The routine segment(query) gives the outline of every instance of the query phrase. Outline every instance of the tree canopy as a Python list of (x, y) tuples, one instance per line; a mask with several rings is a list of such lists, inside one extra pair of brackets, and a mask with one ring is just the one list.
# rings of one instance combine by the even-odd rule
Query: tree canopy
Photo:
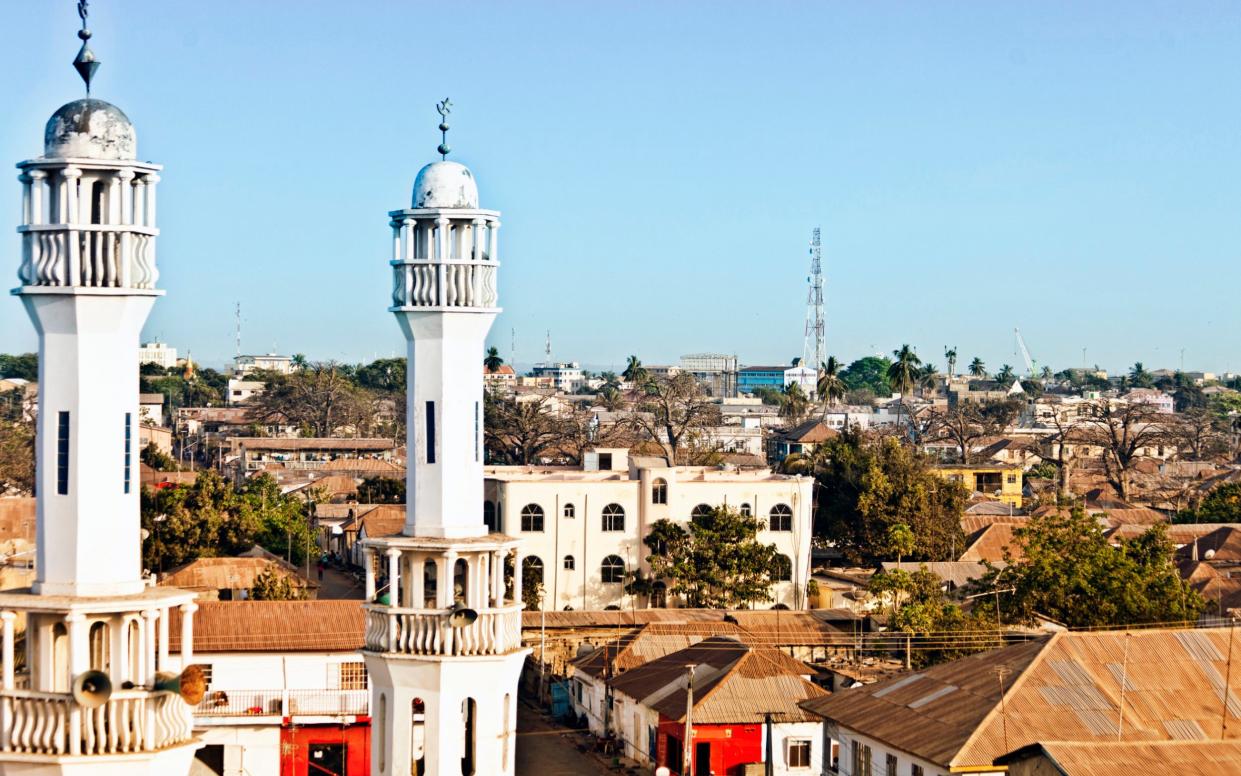
[(888, 358), (877, 356), (867, 356), (852, 362), (840, 373), (840, 377), (849, 391), (868, 390), (878, 396), (886, 396), (891, 394), (892, 388), (888, 378), (888, 371), (892, 363)]
[(36, 353), (12, 354), (0, 353), (0, 378), (18, 378), (37, 383), (38, 377), (38, 358)]
[(965, 546), (959, 520), (968, 496), (961, 484), (943, 479), (930, 471), (926, 457), (894, 438), (867, 439), (860, 431), (847, 429), (843, 434), (817, 448), (815, 470), (817, 494), (815, 533), (834, 542), (850, 563), (868, 563), (888, 559), (889, 533), (893, 525), (904, 524), (914, 533), (914, 547), (909, 557), (913, 560), (952, 560)]
[(1207, 494), (1196, 508), (1182, 511), (1177, 517), (1177, 522), (1194, 523), (1241, 523), (1241, 482), (1229, 482), (1216, 487)]
[(698, 608), (747, 608), (754, 604), (772, 600), (771, 586), (789, 560), (778, 553), (776, 545), (760, 543), (756, 537), (762, 521), (721, 505), (707, 513), (693, 516), (687, 527), (665, 519), (654, 522), (643, 542), (652, 551), (647, 559), (655, 579), (666, 583), (668, 594), (682, 597), (686, 606)]

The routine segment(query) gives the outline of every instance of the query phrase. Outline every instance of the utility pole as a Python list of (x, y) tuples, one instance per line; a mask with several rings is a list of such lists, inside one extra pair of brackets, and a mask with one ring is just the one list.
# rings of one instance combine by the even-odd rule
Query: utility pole
[(684, 744), (682, 774), (687, 776), (693, 773), (693, 743), (692, 739), (693, 733), (692, 715), (693, 705), (693, 683), (695, 664), (687, 664), (687, 703), (684, 732), (685, 739)]
[(764, 712), (765, 734), (765, 776), (774, 776), (774, 763), (773, 742), (772, 719), (772, 712)]

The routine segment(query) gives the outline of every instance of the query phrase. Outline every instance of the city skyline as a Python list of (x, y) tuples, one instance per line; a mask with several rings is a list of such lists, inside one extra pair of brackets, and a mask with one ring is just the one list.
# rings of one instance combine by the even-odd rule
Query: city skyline
[[(1140, 360), (1150, 367), (1189, 370), (1236, 371), (1241, 313), (1229, 298), (1237, 251), (1230, 219), (1241, 199), (1241, 147), (1228, 131), (1241, 117), (1223, 78), (1240, 63), (1235, 7), (1196, 5), (1193, 18), (1172, 6), (1068, 8), (859, 9), (787, 5), (763, 10), (730, 4), (714, 17), (693, 4), (635, 12), (569, 5), (488, 6), (471, 29), (467, 56), (409, 88), (400, 84), (413, 54), (407, 29), (385, 23), (385, 13), (345, 16), (338, 5), (177, 7), (137, 2), (122, 15), (100, 7), (92, 18), (95, 52), (105, 64), (95, 94), (123, 106), (140, 128), (141, 155), (166, 163), (160, 284), (170, 292), (144, 331), (215, 365), (233, 355), (235, 302), (242, 302), (246, 352), (284, 351), (353, 362), (401, 353), (401, 334), (383, 312), (385, 240), (375, 214), (407, 205), (411, 174), (435, 156), (437, 99), (454, 98), (450, 157), (474, 168), (484, 197), (513, 220), (505, 235), (506, 299), (490, 341), (508, 359), (513, 328), (518, 364), (541, 360), (548, 328), (555, 358), (621, 367), (630, 352), (650, 363), (674, 363), (683, 352), (735, 352), (744, 363), (784, 362), (801, 353), (810, 231), (823, 227), (828, 352), (846, 362), (908, 342), (942, 370), (944, 346), (1022, 371), (1011, 330), (1020, 326), (1038, 362), (1060, 368), (1096, 364), (1115, 372)], [(80, 95), (63, 29), (76, 17), (67, 5), (6, 7), (5, 21), (28, 32), (0, 55), (5, 70), (33, 74), (0, 90), (10, 108), (0, 123), (0, 143), (14, 160), (37, 154), (41, 124), (58, 103)], [(0, 353), (30, 350), (35, 342), (16, 299), (0, 306)], [(17, 185), (0, 189), (0, 208), (17, 213)], [(19, 241), (10, 233), (6, 262), (16, 268)], [(397, 112), (390, 107), (394, 88), (408, 96)], [(372, 161), (390, 155), (405, 163), (378, 168)]]

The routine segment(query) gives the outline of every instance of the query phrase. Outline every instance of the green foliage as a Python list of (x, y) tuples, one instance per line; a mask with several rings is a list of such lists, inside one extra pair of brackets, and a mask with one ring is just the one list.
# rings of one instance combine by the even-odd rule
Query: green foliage
[(1177, 516), (1175, 523), (1241, 523), (1241, 482), (1231, 482), (1217, 486), (1199, 503), (1196, 509), (1184, 510)]
[(546, 572), (545, 568), (541, 574), (538, 568), (528, 564), (523, 566), (522, 575), (522, 599), (527, 611), (539, 611), (542, 606), (543, 598), (545, 593), (544, 588), (543, 576)]
[(313, 545), (312, 533), (302, 502), (295, 497), (283, 495), (278, 484), (270, 475), (263, 474), (250, 479), (238, 490), (213, 470), (200, 471), (193, 485), (158, 489), (144, 488), (141, 501), (142, 526), (148, 533), (143, 545), (144, 564), (151, 569), (167, 569), (200, 557), (231, 556), (247, 550), (257, 543), (276, 554), (286, 556), (295, 565), (300, 565)]
[(948, 600), (941, 579), (923, 567), (912, 573), (901, 570), (877, 573), (871, 579), (868, 590), (872, 595), (891, 596), (893, 607), (889, 622), (890, 630), (909, 634), (913, 637), (924, 637), (918, 649), (911, 652), (911, 667), (919, 668), (1002, 646), (1002, 640), (980, 607), (967, 614), (957, 603)]
[(35, 480), (35, 447), (36, 433), (33, 421), (22, 416), (20, 401), (14, 414), (6, 412), (4, 417), (0, 417), (0, 496), (9, 493), (30, 495), (34, 492)]
[[(354, 371), (354, 381), (358, 387), (379, 393), (396, 394), (404, 394), (406, 389), (407, 371), (407, 358), (395, 358), (379, 359), (365, 365), (358, 365)], [(306, 364), (302, 370), (312, 368), (312, 364)]]
[(250, 590), (250, 599), (255, 600), (267, 600), (271, 601), (288, 600), (305, 600), (308, 596), (305, 586), (294, 582), (290, 575), (276, 572), (269, 567), (256, 576), (253, 586)]
[(0, 354), (0, 378), (18, 378), (34, 382), (38, 382), (38, 358), (36, 353), (27, 353), (23, 354)]
[(404, 504), (406, 497), (406, 482), (402, 479), (376, 476), (367, 478), (358, 487), (358, 499), (360, 503), (381, 504)]
[(1179, 575), (1172, 561), (1173, 548), (1163, 524), (1156, 525), (1140, 536), (1112, 546), (1098, 521), (1076, 506), (1068, 513), (1059, 512), (1034, 517), (1014, 534), (1025, 555), (1002, 569), (991, 569), (977, 585), (978, 591), (1013, 590), (999, 595), (1001, 611), (1006, 622), (1030, 624), (1041, 615), (1076, 628), (1195, 620), (1204, 608), (1204, 601)]
[(652, 552), (647, 558), (654, 578), (665, 581), (669, 594), (681, 595), (687, 606), (695, 608), (747, 608), (753, 604), (771, 600), (771, 586), (780, 566), (789, 560), (780, 556), (774, 544), (761, 544), (756, 537), (761, 524), (757, 517), (743, 515), (722, 505), (707, 514), (692, 517), (688, 529), (668, 520), (657, 520), (643, 541)]
[(176, 471), (178, 468), (176, 461), (157, 447), (154, 442), (150, 442), (147, 446), (142, 449), (140, 455), (141, 462), (146, 464), (156, 471), (165, 472)]
[(1130, 370), (1128, 376), (1129, 386), (1136, 388), (1150, 388), (1154, 386), (1154, 381), (1153, 377), (1144, 367), (1143, 362), (1136, 362)]
[(485, 355), (483, 363), (485, 369), (490, 373), (496, 373), (504, 363), (504, 359), (500, 355), (498, 348), (494, 347), (489, 347)]
[(919, 383), (921, 360), (907, 343), (893, 351), (894, 361), (888, 366), (887, 375), (889, 384), (903, 395), (907, 395)]
[(753, 390), (752, 395), (761, 399), (763, 404), (773, 406), (780, 406), (782, 403), (783, 391), (772, 386), (759, 386)]
[(847, 430), (840, 436), (820, 446), (816, 476), (818, 497), (815, 534), (833, 541), (850, 563), (871, 563), (888, 558), (890, 527), (899, 524), (906, 524), (916, 538), (909, 558), (917, 560), (952, 560), (954, 552), (965, 548), (959, 520), (968, 497), (961, 484), (945, 480), (930, 471), (925, 457), (891, 437), (868, 442), (857, 430)]
[(915, 545), (915, 536), (909, 526), (903, 523), (896, 523), (888, 527), (887, 535), (888, 551), (896, 556), (899, 562), (903, 557), (908, 556), (913, 552)]
[(851, 362), (841, 373), (840, 378), (851, 392), (866, 389), (878, 396), (889, 396), (892, 392), (892, 387), (888, 379), (888, 371), (892, 363), (889, 359), (877, 356), (868, 356)]
[(1056, 480), (1058, 476), (1058, 467), (1053, 461), (1042, 461), (1034, 466), (1024, 474), (1026, 479), (1034, 478), (1039, 479)]

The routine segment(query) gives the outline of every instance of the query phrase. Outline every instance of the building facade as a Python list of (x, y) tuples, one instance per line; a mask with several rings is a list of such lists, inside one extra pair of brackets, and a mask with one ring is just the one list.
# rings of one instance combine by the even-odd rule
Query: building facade
[(766, 469), (732, 470), (704, 467), (669, 467), (663, 458), (630, 456), (625, 448), (598, 450), (588, 455), (586, 468), (505, 466), (488, 466), (483, 515), (497, 529), (522, 538), (526, 564), (542, 572), (543, 610), (624, 608), (649, 604), (623, 592), (626, 573), (633, 570), (648, 572), (648, 548), (641, 542), (654, 522), (663, 518), (686, 524), (696, 512), (726, 505), (762, 518), (766, 527), (758, 535), (760, 542), (773, 543), (788, 560), (788, 578), (775, 584), (771, 604), (803, 609), (809, 573), (812, 520), (812, 479), (805, 477), (778, 475)]
[(139, 349), (138, 358), (139, 364), (154, 364), (166, 369), (174, 368), (177, 364), (177, 349), (160, 342), (142, 343)]

